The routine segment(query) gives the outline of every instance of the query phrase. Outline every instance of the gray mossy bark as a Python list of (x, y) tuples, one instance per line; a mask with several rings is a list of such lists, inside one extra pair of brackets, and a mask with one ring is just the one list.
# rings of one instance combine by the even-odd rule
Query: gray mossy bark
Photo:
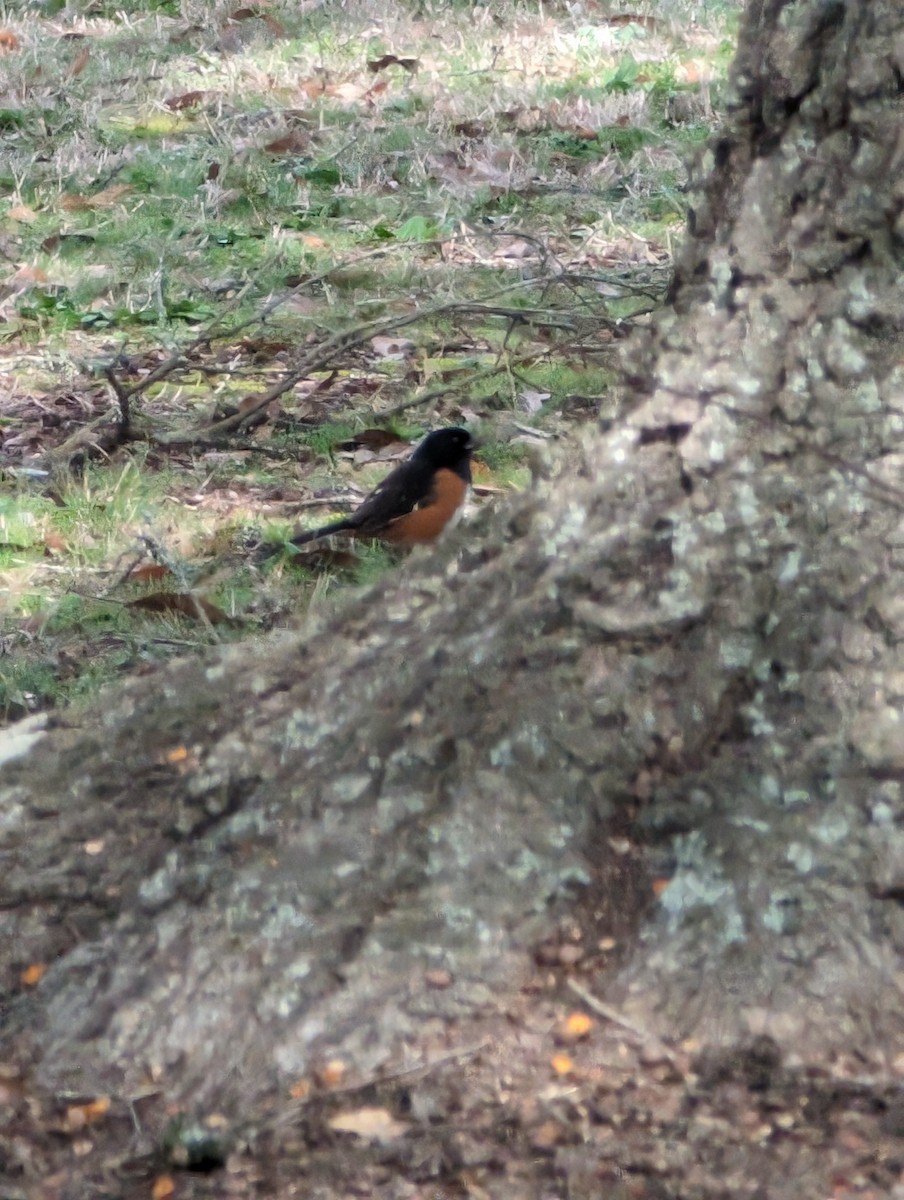
[[(365, 1073), (406, 1061), (407, 1048), (479, 1019), (528, 973), (531, 949), (579, 899), (626, 933), (644, 908), (644, 879), (618, 867), (625, 836), (676, 868), (606, 996), (658, 1033), (726, 1040), (765, 1030), (800, 1057), (851, 1051), (879, 1064), (902, 1024), (900, 957), (904, 935), (904, 734), (902, 452), (904, 369), (898, 364), (904, 276), (904, 14), (896, 3), (770, 2), (749, 6), (736, 71), (737, 105), (713, 157), (674, 288), (674, 306), (631, 351), (624, 421), (572, 448), (552, 478), (436, 555), (417, 557), (331, 620), (129, 683), (79, 726), (54, 731), (6, 771), (0, 801), (0, 955), (8, 980), (30, 961), (53, 962), (37, 990), (8, 1007), (0, 1057), (29, 1056), (45, 1084), (132, 1093), (162, 1078), (171, 1097), (228, 1110), (336, 1055)], [(429, 988), (426, 971), (448, 969), (451, 987)]]

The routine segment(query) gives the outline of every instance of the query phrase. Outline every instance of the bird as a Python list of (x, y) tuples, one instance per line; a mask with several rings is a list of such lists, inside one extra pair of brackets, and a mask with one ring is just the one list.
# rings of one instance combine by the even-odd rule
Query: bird
[(355, 537), (379, 539), (401, 547), (433, 543), (459, 515), (467, 495), (471, 480), (471, 460), (476, 444), (470, 433), (462, 427), (448, 427), (433, 431), (425, 436), (408, 459), (398, 465), (362, 502), (348, 517), (314, 529), (303, 531), (292, 537), (289, 544), (297, 547), (330, 535), (343, 533)]

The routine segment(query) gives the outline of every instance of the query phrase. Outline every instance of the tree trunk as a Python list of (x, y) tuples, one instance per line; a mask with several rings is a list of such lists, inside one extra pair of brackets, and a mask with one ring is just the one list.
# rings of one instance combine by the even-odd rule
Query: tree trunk
[[(37, 990), (9, 1005), (0, 1058), (29, 1059), (46, 1086), (135, 1093), (162, 1076), (171, 1098), (236, 1109), (336, 1056), (367, 1072), (404, 1063), (407, 1045), (479, 1019), (531, 972), (532, 955), (578, 905), (587, 945), (612, 932), (631, 952), (595, 990), (655, 1033), (725, 1042), (764, 1031), (799, 1058), (851, 1053), (881, 1067), (902, 1027), (904, 816), (902, 427), (904, 370), (899, 362), (904, 280), (904, 11), (890, 0), (762, 0), (751, 3), (743, 26), (730, 124), (713, 152), (669, 310), (631, 349), (624, 421), (570, 450), (551, 480), (434, 556), (416, 557), (330, 621), (164, 670), (109, 694), (104, 711), (48, 735), (8, 769), (0, 800), (4, 873), (0, 887), (0, 956), (9, 982), (30, 962), (53, 963)], [(653, 905), (643, 863), (670, 881)]]

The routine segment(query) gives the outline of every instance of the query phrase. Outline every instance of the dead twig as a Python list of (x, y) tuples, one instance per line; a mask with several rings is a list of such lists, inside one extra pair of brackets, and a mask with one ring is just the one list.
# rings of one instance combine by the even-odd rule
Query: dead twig
[(642, 1040), (655, 1046), (656, 1050), (674, 1065), (678, 1065), (678, 1056), (656, 1035), (641, 1026), (597, 998), (575, 979), (568, 979), (567, 985), (588, 1007), (598, 1015), (632, 1033)]
[(128, 390), (123, 388), (120, 382), (109, 365), (105, 365), (102, 370), (110, 385), (116, 398), (120, 415), (118, 431), (118, 445), (132, 438), (131, 408), (131, 396)]
[(469, 302), (450, 302), (426, 308), (394, 318), (369, 321), (335, 334), (305, 355), (296, 366), (269, 388), (259, 394), (239, 412), (198, 430), (156, 436), (154, 443), (161, 446), (193, 444), (197, 441), (228, 433), (242, 425), (313, 372), (325, 369), (341, 355), (370, 342), (372, 338), (394, 332), (422, 321), (457, 313), (477, 312), (484, 313), (530, 315), (531, 310), (510, 310), (488, 304), (492, 299), (522, 287), (521, 280), (492, 292), (481, 301)]

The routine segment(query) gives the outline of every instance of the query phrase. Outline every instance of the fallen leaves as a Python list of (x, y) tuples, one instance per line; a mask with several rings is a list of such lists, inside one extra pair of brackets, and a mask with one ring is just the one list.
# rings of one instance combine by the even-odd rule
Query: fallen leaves
[(232, 619), (220, 608), (202, 596), (191, 593), (169, 592), (157, 592), (128, 601), (126, 607), (162, 614), (172, 613), (198, 620), (205, 620), (212, 625), (225, 624), (232, 624)]
[(378, 1142), (386, 1142), (395, 1140), (407, 1132), (409, 1126), (394, 1119), (389, 1111), (385, 1108), (365, 1106), (357, 1109), (339, 1112), (330, 1117), (327, 1123), (330, 1128), (337, 1132), (349, 1133), (365, 1141)]
[(274, 139), (264, 145), (263, 149), (268, 153), (275, 156), (280, 155), (303, 154), (310, 150), (312, 143), (311, 136), (296, 128), (280, 138)]
[(63, 1126), (66, 1131), (72, 1133), (78, 1132), (97, 1122), (109, 1112), (111, 1105), (110, 1097), (100, 1097), (91, 1101), (68, 1106), (64, 1116)]
[(373, 74), (381, 71), (392, 65), (397, 65), (401, 67), (406, 71), (410, 73), (416, 72), (420, 66), (420, 62), (417, 58), (405, 57), (399, 57), (394, 54), (388, 53), (375, 60), (369, 60), (367, 64), (368, 68)]
[(47, 970), (47, 965), (43, 963), (32, 963), (20, 973), (20, 982), (25, 987), (31, 988), (36, 986), (43, 977)]
[(565, 1043), (573, 1043), (583, 1040), (588, 1037), (594, 1026), (593, 1020), (585, 1012), (577, 1011), (568, 1015), (562, 1023), (558, 1032), (558, 1039)]
[(165, 107), (171, 111), (182, 111), (199, 106), (209, 94), (207, 91), (199, 90), (195, 90), (171, 97), (164, 102)]
[(560, 1076), (566, 1076), (572, 1073), (575, 1065), (573, 1059), (568, 1055), (563, 1053), (559, 1053), (552, 1056), (550, 1060), (550, 1064), (554, 1072)]
[(91, 196), (83, 196), (72, 193), (65, 193), (60, 200), (61, 207), (68, 212), (87, 211), (108, 208), (114, 205), (124, 196), (133, 191), (130, 184), (116, 184), (104, 189)]

